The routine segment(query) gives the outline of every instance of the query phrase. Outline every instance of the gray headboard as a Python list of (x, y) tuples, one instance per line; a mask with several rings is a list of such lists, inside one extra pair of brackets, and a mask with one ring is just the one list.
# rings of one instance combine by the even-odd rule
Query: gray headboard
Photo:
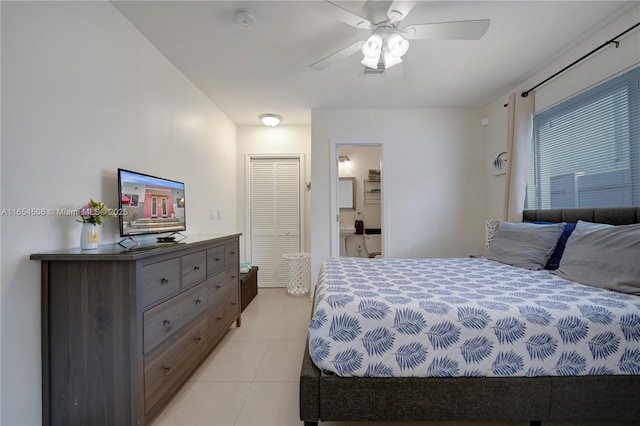
[(640, 207), (627, 207), (623, 208), (591, 208), (569, 209), (552, 209), (530, 210), (524, 210), (523, 221), (530, 222), (540, 221), (551, 222), (561, 222), (574, 223), (581, 220), (598, 223), (603, 223), (615, 225), (623, 225), (635, 223), (640, 223)]

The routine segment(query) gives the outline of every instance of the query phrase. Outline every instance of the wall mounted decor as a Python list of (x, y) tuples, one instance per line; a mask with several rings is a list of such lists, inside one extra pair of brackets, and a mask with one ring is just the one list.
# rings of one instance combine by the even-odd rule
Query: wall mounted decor
[(496, 157), (492, 162), (492, 173), (494, 176), (501, 175), (506, 173), (507, 163), (507, 152), (502, 152), (496, 156)]

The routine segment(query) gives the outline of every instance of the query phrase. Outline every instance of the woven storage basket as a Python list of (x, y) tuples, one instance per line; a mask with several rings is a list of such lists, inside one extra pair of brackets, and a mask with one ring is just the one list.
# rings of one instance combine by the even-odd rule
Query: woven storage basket
[(290, 295), (302, 295), (306, 294), (310, 291), (311, 277), (311, 255), (307, 253), (293, 253), (289, 254), (284, 254), (283, 258), (287, 266), (288, 276), (288, 281), (287, 290)]

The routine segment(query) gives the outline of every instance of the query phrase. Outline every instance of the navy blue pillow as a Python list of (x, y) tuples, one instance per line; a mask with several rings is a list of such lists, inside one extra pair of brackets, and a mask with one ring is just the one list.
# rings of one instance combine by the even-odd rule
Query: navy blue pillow
[[(566, 223), (563, 232), (560, 237), (554, 251), (545, 266), (545, 269), (552, 270), (558, 269), (562, 255), (565, 249), (566, 243), (569, 237), (575, 228), (577, 223)], [(539, 224), (549, 224), (553, 222), (533, 222)]]

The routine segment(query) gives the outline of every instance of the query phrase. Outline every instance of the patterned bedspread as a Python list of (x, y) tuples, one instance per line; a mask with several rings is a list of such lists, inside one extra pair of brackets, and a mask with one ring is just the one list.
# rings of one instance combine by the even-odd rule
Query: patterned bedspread
[(380, 259), (341, 258), (327, 260), (321, 267), (312, 320), (309, 326), (310, 357), (321, 370), (342, 376), (417, 377), (490, 376), (640, 375), (640, 297), (601, 289), (564, 280), (547, 271), (530, 271), (479, 258), (425, 259)]

